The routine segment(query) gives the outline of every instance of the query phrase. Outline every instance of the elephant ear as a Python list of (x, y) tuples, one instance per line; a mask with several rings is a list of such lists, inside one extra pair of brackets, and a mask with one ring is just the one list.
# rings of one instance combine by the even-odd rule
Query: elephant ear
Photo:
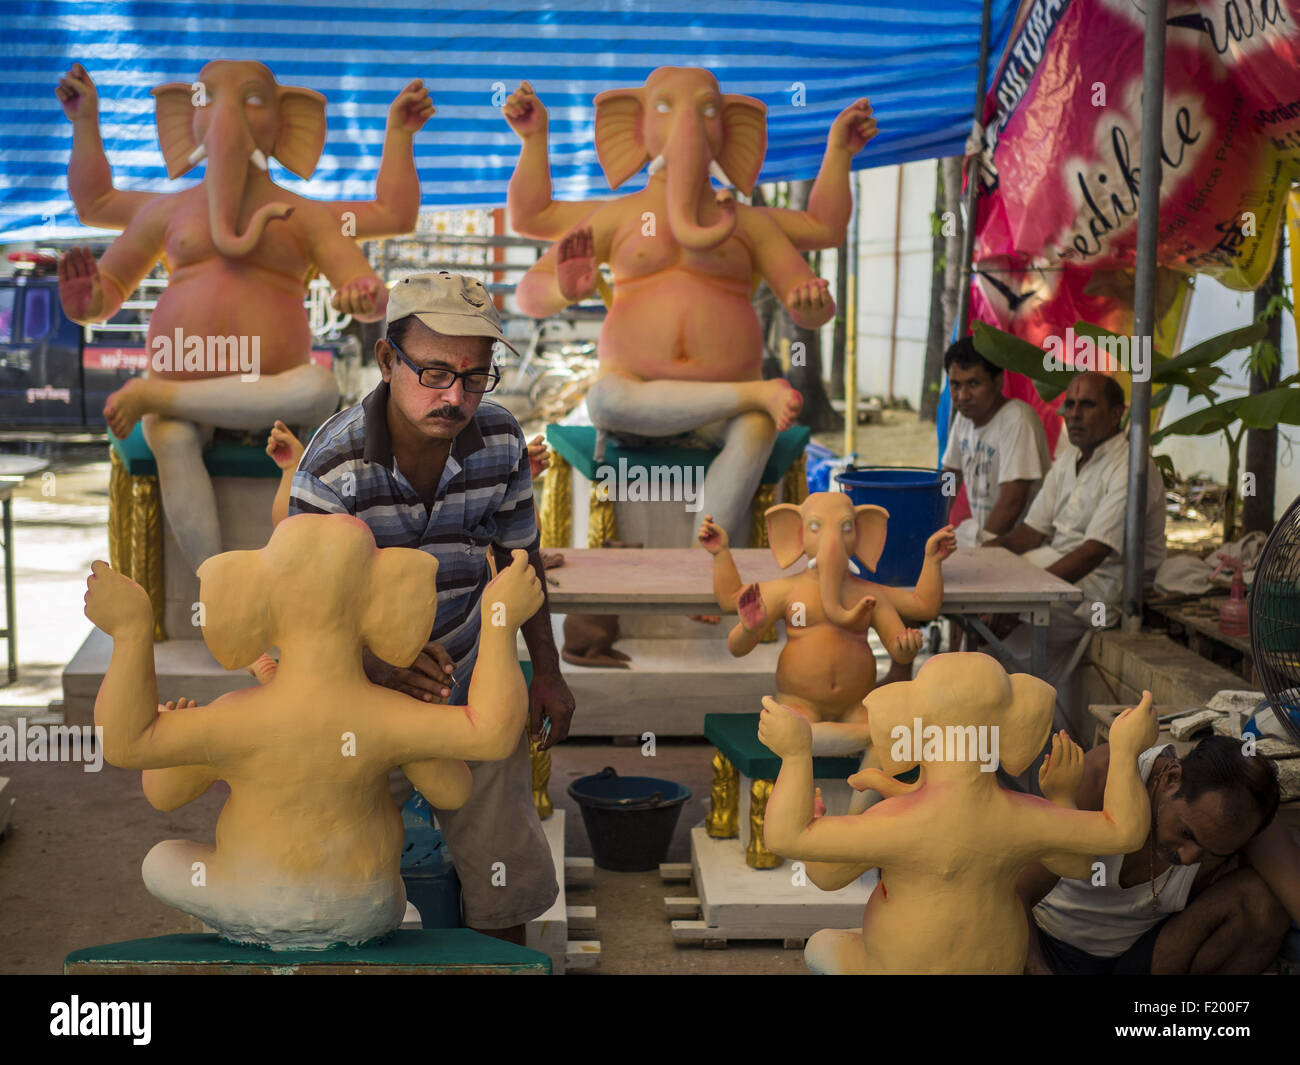
[(377, 551), (370, 565), (368, 589), (360, 623), (362, 641), (376, 656), (393, 665), (405, 668), (410, 666), (428, 641), (435, 619), (437, 602), (435, 580), (438, 565), (437, 558), (423, 551), (409, 548), (385, 548)]
[(1040, 678), (1021, 673), (1009, 676), (1011, 695), (1009, 703), (998, 715), (995, 722), (998, 726), (998, 755), (1001, 766), (1012, 776), (1017, 776), (1026, 771), (1044, 747), (1050, 735), (1055, 703), (1055, 689)]
[(882, 507), (874, 505), (859, 505), (854, 508), (855, 540), (854, 554), (873, 574), (884, 550), (889, 512)]
[(324, 147), (326, 136), (325, 97), (316, 91), (300, 87), (278, 86), (277, 91), (279, 122), (273, 154), (289, 171), (304, 179), (309, 178), (314, 171)]
[(767, 145), (766, 105), (758, 99), (739, 94), (724, 94), (722, 113), (725, 140), (717, 160), (728, 177), (746, 196), (751, 195), (762, 167)]
[(784, 569), (790, 566), (804, 553), (803, 534), (803, 516), (799, 507), (792, 504), (778, 504), (766, 510), (764, 515), (770, 547), (780, 567)]
[(186, 83), (169, 83), (152, 88), (151, 93), (155, 99), (156, 127), (169, 178), (176, 179), (197, 165), (197, 161), (191, 158), (198, 146), (193, 133), (194, 106), (192, 98), (193, 86)]
[(644, 88), (626, 88), (601, 92), (595, 98), (595, 145), (598, 158), (611, 189), (616, 189), (645, 166), (649, 159), (642, 132), (644, 97)]
[(269, 578), (265, 557), (260, 550), (237, 550), (211, 556), (198, 567), (203, 638), (214, 658), (227, 670), (241, 669), (255, 661), (272, 643), (272, 621), (271, 605), (267, 597), (255, 590), (267, 587)]

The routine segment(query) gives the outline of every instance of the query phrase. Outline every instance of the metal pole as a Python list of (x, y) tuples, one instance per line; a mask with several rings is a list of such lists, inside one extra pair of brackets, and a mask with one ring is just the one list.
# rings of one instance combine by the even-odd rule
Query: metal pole
[(857, 177), (851, 174), (852, 208), (846, 242), (847, 296), (845, 339), (844, 379), (845, 396), (844, 457), (848, 459), (856, 454), (858, 385), (857, 374), (857, 343), (858, 333), (857, 310), (858, 305), (860, 188)]
[[(1162, 180), (1162, 149), (1165, 54), (1166, 0), (1148, 0), (1144, 41), (1141, 148), (1134, 314), (1135, 343), (1153, 343), (1155, 327), (1155, 296), (1160, 188)], [(1146, 502), (1148, 482), (1151, 389), (1149, 381), (1132, 381), (1129, 414), (1129, 461), (1125, 540), (1122, 629), (1127, 633), (1140, 631), (1142, 621)]]
[[(970, 157), (965, 194), (965, 223), (962, 236), (961, 273), (959, 281), (957, 320), (957, 337), (963, 337), (967, 334), (969, 326), (975, 238), (976, 212), (980, 188), (978, 157)], [(973, 114), (973, 130), (982, 130), (985, 100), (987, 89), (991, 27), (991, 0), (985, 0), (983, 5), (977, 78)]]

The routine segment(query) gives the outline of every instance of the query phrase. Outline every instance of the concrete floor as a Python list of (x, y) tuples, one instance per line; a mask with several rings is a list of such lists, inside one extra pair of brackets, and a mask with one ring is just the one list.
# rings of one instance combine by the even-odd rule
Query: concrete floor
[[(143, 798), (137, 774), (105, 765), (99, 773), (85, 773), (79, 763), (3, 763), (0, 769), (17, 801), (8, 837), (0, 845), (0, 973), (58, 973), (65, 954), (82, 946), (199, 929), (197, 922), (150, 897), (139, 878), (140, 861), (155, 842), (169, 838), (210, 839), (224, 795), (224, 784), (172, 814), (154, 811)], [(93, 559), (107, 559), (108, 463), (102, 446), (60, 447), (47, 453), (52, 477), (33, 476), (17, 491), (14, 504), (19, 672), (17, 683), (0, 688), (0, 724), (16, 722), (18, 714), (40, 713), (61, 696), (60, 673), (92, 628), (82, 611), (85, 580)], [(597, 906), (597, 937), (603, 945), (599, 973), (803, 973), (802, 953), (770, 943), (739, 944), (724, 950), (675, 947), (663, 906), (663, 896), (693, 894), (687, 884), (662, 885), (656, 873), (615, 873), (597, 869), (595, 886), (572, 891), (569, 904)], [(711, 747), (703, 741), (659, 741), (655, 759), (643, 758), (639, 744), (589, 743), (563, 745), (554, 752), (551, 795), (556, 806), (567, 810), (567, 848), (570, 855), (591, 856), (580, 812), (565, 791), (570, 780), (610, 765), (625, 775), (656, 775), (685, 784), (692, 792), (677, 825), (667, 861), (689, 861), (688, 830), (703, 818), (709, 792)]]

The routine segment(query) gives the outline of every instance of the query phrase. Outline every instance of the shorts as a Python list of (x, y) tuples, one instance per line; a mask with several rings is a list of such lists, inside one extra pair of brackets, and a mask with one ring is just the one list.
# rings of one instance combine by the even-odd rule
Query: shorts
[(1170, 918), (1166, 917), (1147, 931), (1123, 953), (1114, 957), (1096, 956), (1049, 935), (1040, 928), (1037, 929), (1042, 957), (1054, 974), (1061, 975), (1150, 975), (1155, 945), (1161, 930)]
[[(550, 849), (532, 798), (532, 776), (527, 735), (523, 731), (513, 755), (502, 761), (467, 762), (473, 779), (472, 795), (465, 805), (456, 810), (433, 809), (461, 884), (462, 918), (466, 926), (479, 929), (503, 929), (527, 923), (548, 910), (558, 897), (559, 889)], [(448, 703), (452, 705), (466, 705), (469, 684), (455, 683)]]

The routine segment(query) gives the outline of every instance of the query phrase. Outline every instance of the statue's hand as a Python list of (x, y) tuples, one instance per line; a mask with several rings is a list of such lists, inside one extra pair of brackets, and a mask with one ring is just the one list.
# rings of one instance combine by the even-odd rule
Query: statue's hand
[(518, 628), (532, 617), (543, 605), (544, 598), (540, 583), (525, 551), (517, 549), (512, 552), (512, 563), (495, 576), (484, 589), (480, 606), (483, 626)]
[(940, 562), (944, 561), (956, 551), (957, 544), (953, 525), (946, 525), (929, 537), (925, 545), (924, 554), (926, 559), (934, 559)]
[(103, 295), (98, 266), (88, 246), (71, 247), (60, 259), (58, 265), (59, 290), (61, 303), (68, 318), (81, 323), (97, 320), (103, 305)]
[(911, 662), (919, 652), (924, 642), (924, 635), (919, 629), (907, 629), (896, 636), (893, 658), (900, 663)]
[(534, 136), (546, 134), (548, 122), (545, 108), (529, 83), (525, 80), (517, 90), (508, 97), (502, 109), (504, 116), (511, 127), (521, 139), (527, 139)]
[(399, 129), (411, 135), (419, 131), (436, 110), (428, 90), (421, 79), (415, 79), (395, 98), (389, 109), (387, 120), (389, 129)]
[(114, 570), (105, 561), (97, 560), (92, 563), (92, 573), (87, 582), (87, 591), (84, 598), (85, 616), (110, 637), (122, 635), (133, 629), (152, 634), (153, 617), (152, 606), (147, 592), (137, 583)]
[(573, 303), (588, 297), (595, 291), (598, 267), (594, 255), (594, 237), (590, 226), (581, 226), (564, 235), (559, 244), (556, 272), (557, 282), (563, 295)]
[(839, 114), (832, 124), (828, 141), (831, 147), (844, 150), (852, 155), (860, 151), (879, 131), (868, 99), (863, 97), (847, 107)]
[(1114, 720), (1109, 732), (1109, 741), (1112, 752), (1112, 765), (1116, 756), (1124, 760), (1135, 759), (1141, 752), (1155, 743), (1158, 736), (1158, 725), (1150, 691), (1144, 691), (1142, 699), (1138, 706), (1126, 709)]
[(98, 118), (98, 101), (97, 90), (89, 75), (81, 64), (77, 62), (61, 78), (55, 92), (62, 105), (66, 117), (73, 122), (96, 122)]
[(178, 710), (182, 710), (197, 707), (197, 701), (182, 696), (179, 700), (169, 700), (164, 704), (159, 707), (159, 712)]
[(729, 538), (725, 530), (715, 522), (712, 515), (706, 515), (698, 532), (698, 539), (706, 551), (715, 557), (729, 548)]
[(1076, 796), (1084, 774), (1084, 756), (1082, 750), (1069, 736), (1064, 729), (1052, 737), (1051, 749), (1045, 757), (1039, 773), (1039, 783), (1043, 796), (1056, 805), (1074, 807)]
[(770, 697), (764, 697), (762, 701), (763, 709), (760, 714), (758, 739), (774, 753), (783, 759), (811, 754), (812, 740), (810, 723), (806, 718)]
[(389, 294), (388, 289), (378, 277), (372, 275), (358, 277), (349, 282), (335, 292), (332, 301), (332, 306), (342, 314), (347, 314), (359, 321), (368, 322), (381, 321), (385, 315)]
[(808, 329), (815, 329), (826, 323), (834, 316), (835, 304), (829, 293), (829, 283), (825, 278), (815, 277), (796, 284), (789, 294), (785, 302), (791, 318), (798, 326)]
[(740, 594), (737, 601), (737, 608), (741, 625), (749, 632), (758, 632), (765, 628), (769, 621), (768, 615), (762, 599), (760, 587), (756, 582), (745, 587)]
[(277, 419), (274, 424), (268, 437), (266, 452), (280, 470), (284, 470), (296, 467), (305, 449), (301, 442), (287, 427), (283, 422)]

